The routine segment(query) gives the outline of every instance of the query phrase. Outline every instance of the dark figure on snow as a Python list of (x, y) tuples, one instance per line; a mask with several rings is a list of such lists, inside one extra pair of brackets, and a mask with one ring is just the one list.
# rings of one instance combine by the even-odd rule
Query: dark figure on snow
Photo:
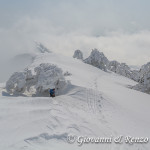
[(49, 93), (50, 91), (50, 97), (55, 97), (55, 89), (50, 89)]

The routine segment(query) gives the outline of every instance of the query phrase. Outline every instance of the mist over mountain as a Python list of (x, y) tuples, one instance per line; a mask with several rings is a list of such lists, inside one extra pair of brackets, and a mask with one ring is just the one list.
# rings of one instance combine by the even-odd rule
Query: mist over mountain
[(0, 150), (150, 150), (150, 65), (150, 1), (146, 0), (60, 0), (0, 0)]

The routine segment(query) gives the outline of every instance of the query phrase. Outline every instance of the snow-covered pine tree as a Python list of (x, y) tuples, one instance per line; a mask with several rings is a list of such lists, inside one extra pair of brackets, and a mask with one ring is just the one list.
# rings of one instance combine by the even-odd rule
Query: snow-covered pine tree
[[(6, 89), (9, 94), (17, 95), (24, 94), (24, 92), (27, 92), (31, 94), (31, 95), (33, 94), (37, 96), (47, 96), (49, 95), (49, 91), (50, 87), (51, 89), (55, 88), (56, 90), (56, 94), (60, 94), (66, 86), (67, 84), (66, 80), (65, 80), (63, 72), (61, 68), (59, 68), (55, 65), (47, 63), (43, 63), (38, 66), (34, 68), (34, 72), (33, 74), (31, 70), (26, 69), (22, 72), (15, 72), (9, 79), (6, 83)], [(31, 93), (30, 88), (34, 88), (35, 93)]]
[(92, 65), (104, 71), (107, 71), (107, 67), (109, 63), (108, 59), (107, 59), (103, 53), (98, 51), (97, 49), (93, 49), (89, 57), (84, 60), (85, 63)]
[(149, 93), (150, 95), (150, 62), (148, 62), (148, 63), (142, 66), (139, 72), (139, 84), (138, 84), (132, 88), (143, 92)]
[(81, 50), (75, 50), (73, 57), (74, 58), (80, 59), (83, 60), (83, 54)]

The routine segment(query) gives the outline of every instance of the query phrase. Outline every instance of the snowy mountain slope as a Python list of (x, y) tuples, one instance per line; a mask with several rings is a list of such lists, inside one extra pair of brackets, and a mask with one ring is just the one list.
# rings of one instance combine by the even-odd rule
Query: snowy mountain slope
[[(58, 96), (54, 98), (32, 97), (13, 97), (2, 95), (0, 97), (0, 149), (17, 150), (23, 149), (28, 150), (34, 150), (63, 149), (83, 149), (120, 150), (148, 150), (150, 147), (150, 143), (144, 144), (136, 144), (130, 145), (126, 143), (120, 144), (85, 144), (79, 147), (79, 143), (75, 142), (74, 144), (68, 144), (66, 140), (68, 135), (96, 137), (116, 137), (120, 135), (138, 137), (150, 137), (150, 128), (149, 130), (150, 122), (149, 118), (150, 108), (149, 110), (150, 102), (150, 95), (129, 89), (128, 86), (132, 86), (138, 83), (131, 80), (111, 72), (110, 73), (104, 72), (97, 68), (84, 63), (79, 60), (52, 53), (39, 54), (34, 61), (29, 67), (29, 69), (33, 69), (41, 63), (50, 63), (58, 65), (65, 72), (67, 71), (73, 75), (67, 76), (66, 79), (71, 81), (71, 85), (66, 92), (66, 94)], [(0, 91), (5, 91), (2, 87)]]

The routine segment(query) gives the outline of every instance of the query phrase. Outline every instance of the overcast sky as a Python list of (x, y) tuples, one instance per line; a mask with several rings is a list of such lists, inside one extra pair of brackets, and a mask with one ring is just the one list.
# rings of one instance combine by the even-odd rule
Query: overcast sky
[(34, 41), (42, 42), (45, 46), (54, 51), (72, 56), (75, 49), (81, 49), (84, 53), (85, 58), (89, 54), (92, 48), (96, 48), (103, 52), (111, 60), (117, 60), (121, 62), (125, 62), (130, 65), (141, 65), (147, 63), (150, 59), (150, 0), (0, 0), (0, 53), (1, 51), (0, 62), (6, 60), (10, 57), (20, 53), (33, 51), (34, 47)]

